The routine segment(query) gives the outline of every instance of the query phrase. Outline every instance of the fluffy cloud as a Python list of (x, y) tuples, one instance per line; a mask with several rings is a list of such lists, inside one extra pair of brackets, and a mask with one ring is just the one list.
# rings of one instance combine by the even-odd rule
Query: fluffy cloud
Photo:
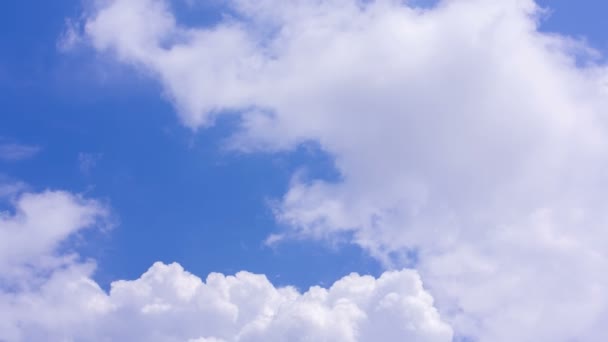
[[(404, 336), (412, 341), (451, 341), (451, 328), (441, 321), (437, 312), (432, 305), (432, 298), (423, 290), (421, 282), (414, 271), (406, 271), (386, 273), (378, 279), (353, 274), (338, 281), (329, 289), (314, 287), (302, 294), (291, 288), (275, 288), (264, 276), (241, 272), (233, 276), (210, 274), (204, 283), (197, 277), (186, 272), (178, 264), (166, 265), (157, 263), (138, 280), (114, 282), (106, 302), (111, 309), (102, 316), (96, 336), (107, 336), (109, 340), (185, 341), (196, 338), (208, 341), (376, 341), (376, 335), (387, 341), (401, 341)], [(89, 335), (82, 340), (96, 340)]]
[(174, 341), (376, 341), (379, 336), (384, 341), (450, 341), (453, 335), (450, 326), (442, 322), (430, 296), (423, 288), (421, 280), (415, 271), (388, 272), (377, 278), (352, 274), (341, 279), (329, 288), (314, 287), (302, 294), (292, 287), (276, 288), (262, 275), (241, 272), (233, 276), (211, 273), (205, 281), (185, 271), (177, 264), (168, 265), (157, 263), (138, 279), (133, 281), (120, 280), (113, 283), (108, 294), (91, 279), (95, 264), (81, 259), (66, 248), (71, 236), (86, 228), (98, 226), (109, 214), (98, 202), (63, 192), (46, 191), (42, 193), (22, 193), (15, 196), (13, 214), (3, 213), (0, 219), (0, 341)]
[[(74, 256), (67, 253), (56, 253), (60, 248), (63, 241), (86, 228), (99, 225), (102, 219), (107, 216), (106, 208), (98, 202), (84, 199), (66, 192), (56, 191), (48, 191), (40, 193), (21, 193), (13, 194), (14, 210), (10, 212), (0, 212), (0, 284), (15, 287), (28, 286), (30, 281), (41, 273), (72, 263)], [(21, 186), (8, 184), (3, 186), (18, 191)]]
[(96, 49), (109, 53), (160, 80), (184, 123), (194, 128), (210, 124), (215, 116), (240, 111), (242, 129), (232, 140), (234, 148), (271, 150), (286, 149), (311, 140), (332, 156), (341, 179), (337, 182), (295, 178), (278, 209), (278, 218), (292, 227), (285, 236), (327, 238), (344, 233), (389, 266), (415, 263), (438, 304), (459, 335), (483, 341), (604, 341), (607, 337), (603, 325), (608, 314), (607, 203), (602, 190), (608, 185), (607, 129), (605, 115), (608, 110), (608, 70), (596, 61), (592, 49), (564, 36), (539, 32), (538, 25), (542, 12), (532, 0), (445, 0), (429, 9), (411, 7), (401, 1), (381, 0), (262, 1), (228, 0), (229, 15), (215, 25), (198, 29), (178, 24), (167, 2), (159, 0), (112, 0), (99, 7), (86, 21), (86, 35)]

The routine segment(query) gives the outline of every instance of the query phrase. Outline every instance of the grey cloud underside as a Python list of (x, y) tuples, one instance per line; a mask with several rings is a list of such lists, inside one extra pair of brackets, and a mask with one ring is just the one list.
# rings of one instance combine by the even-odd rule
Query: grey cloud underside
[(86, 20), (85, 35), (93, 47), (152, 75), (162, 84), (183, 122), (194, 129), (212, 124), (214, 117), (236, 110), (241, 112), (241, 129), (232, 139), (232, 147), (247, 151), (289, 149), (304, 141), (315, 141), (332, 157), (342, 179), (338, 182), (294, 178), (277, 211), (277, 219), (292, 227), (283, 236), (327, 239), (345, 233), (388, 266), (401, 266), (415, 250), (417, 267), (443, 315), (458, 333), (483, 341), (602, 341), (608, 338), (603, 328), (608, 314), (606, 203), (603, 192), (607, 184), (607, 144), (608, 74), (605, 66), (594, 61), (591, 49), (578, 41), (538, 31), (540, 10), (532, 0), (446, 0), (427, 10), (409, 7), (401, 1), (322, 0), (285, 2), (236, 0), (226, 2), (237, 15), (205, 29), (178, 24), (167, 2), (156, 0), (116, 0), (107, 2)]

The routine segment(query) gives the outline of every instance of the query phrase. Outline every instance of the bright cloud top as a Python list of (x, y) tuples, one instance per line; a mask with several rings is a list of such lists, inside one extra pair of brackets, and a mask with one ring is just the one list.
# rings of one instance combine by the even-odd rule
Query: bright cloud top
[(83, 229), (107, 218), (107, 210), (96, 201), (86, 200), (68, 193), (47, 191), (43, 193), (24, 193), (15, 198), (15, 215), (3, 214), (0, 220), (1, 253), (0, 276), (0, 341), (135, 341), (376, 341), (379, 337), (384, 341), (429, 341), (446, 342), (452, 339), (452, 329), (440, 319), (432, 298), (423, 288), (421, 280), (415, 271), (388, 272), (377, 278), (352, 274), (341, 279), (328, 289), (314, 287), (302, 294), (292, 287), (276, 288), (262, 275), (241, 272), (233, 276), (210, 274), (205, 282), (184, 270), (177, 264), (156, 263), (136, 281), (115, 281), (107, 294), (90, 278), (95, 266), (90, 262), (83, 262), (75, 254), (62, 251), (60, 244)]
[(606, 204), (608, 132), (605, 115), (608, 111), (608, 75), (606, 67), (593, 62), (595, 53), (582, 43), (558, 35), (542, 33), (537, 29), (541, 11), (532, 0), (446, 0), (427, 10), (410, 7), (400, 1), (323, 0), (319, 1), (228, 1), (232, 14), (211, 27), (196, 28), (179, 25), (167, 2), (159, 0), (115, 0), (106, 2), (87, 18), (85, 34), (95, 47), (156, 77), (174, 103), (184, 124), (194, 128), (210, 124), (215, 116), (240, 110), (243, 128), (232, 140), (234, 148), (275, 150), (291, 148), (302, 142), (313, 141), (334, 158), (341, 181), (295, 179), (278, 210), (278, 219), (292, 227), (283, 235), (326, 239), (344, 233), (389, 266), (414, 262), (457, 334), (485, 341), (604, 341), (608, 306)]

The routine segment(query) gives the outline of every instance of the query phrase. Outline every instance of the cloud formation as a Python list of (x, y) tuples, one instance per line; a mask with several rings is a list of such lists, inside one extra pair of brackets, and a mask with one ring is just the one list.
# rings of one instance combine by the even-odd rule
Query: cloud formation
[(67, 193), (47, 191), (42, 193), (23, 193), (17, 197), (13, 214), (2, 214), (0, 223), (0, 341), (149, 341), (153, 342), (186, 341), (376, 341), (380, 338), (384, 341), (416, 341), (447, 342), (452, 339), (452, 328), (441, 320), (430, 295), (424, 290), (418, 274), (411, 270), (388, 272), (377, 278), (352, 274), (341, 279), (329, 288), (314, 287), (301, 294), (293, 287), (276, 288), (263, 276), (242, 271), (231, 277), (213, 272), (205, 281), (185, 271), (180, 265), (156, 263), (138, 279), (131, 281), (121, 280), (113, 282), (108, 294), (91, 279), (95, 264), (83, 260), (60, 246), (81, 230), (92, 226), (107, 216), (107, 210), (97, 202)]
[(423, 289), (419, 278), (414, 271), (389, 272), (377, 279), (354, 274), (343, 278), (328, 289), (314, 287), (302, 294), (292, 288), (276, 288), (262, 275), (240, 272), (233, 276), (211, 273), (205, 281), (185, 271), (177, 264), (168, 265), (157, 263), (136, 281), (115, 281), (108, 295), (81, 272), (71, 270), (58, 272), (36, 293), (19, 293), (1, 304), (6, 315), (2, 334), (10, 341), (35, 341), (43, 337), (57, 342), (67, 338), (82, 341), (261, 341), (376, 341), (380, 338), (385, 341), (451, 341), (451, 328), (440, 320), (437, 312), (432, 305), (432, 298)]
[(168, 2), (157, 0), (113, 0), (99, 7), (87, 20), (85, 34), (94, 47), (159, 79), (185, 124), (195, 129), (212, 123), (215, 116), (240, 111), (242, 129), (232, 140), (235, 149), (272, 151), (292, 148), (303, 142), (315, 142), (332, 157), (341, 176), (338, 182), (295, 178), (278, 209), (278, 219), (291, 227), (284, 235), (320, 239), (346, 234), (389, 267), (415, 263), (441, 310), (460, 335), (483, 341), (604, 341), (607, 337), (604, 327), (608, 311), (607, 204), (602, 190), (608, 185), (608, 132), (605, 115), (608, 111), (608, 69), (594, 60), (597, 53), (582, 43), (560, 35), (540, 32), (538, 23), (543, 12), (532, 0), (444, 0), (430, 9), (413, 8), (400, 1), (382, 0), (263, 1), (229, 0), (230, 15), (211, 27), (189, 27), (178, 24)]
[[(56, 191), (46, 191), (41, 193), (12, 193), (11, 197), (17, 196), (13, 201), (13, 212), (0, 212), (0, 284), (14, 288), (27, 287), (36, 277), (45, 272), (71, 264), (75, 256), (68, 253), (57, 253), (62, 242), (71, 236), (87, 228), (102, 224), (101, 220), (107, 216), (107, 209), (98, 202), (84, 199), (66, 192)], [(18, 184), (14, 186), (2, 186), (18, 191), (22, 186)]]

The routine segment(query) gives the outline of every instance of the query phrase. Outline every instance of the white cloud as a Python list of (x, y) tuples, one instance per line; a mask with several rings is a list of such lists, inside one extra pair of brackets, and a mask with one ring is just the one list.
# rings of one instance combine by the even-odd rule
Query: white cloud
[[(66, 253), (58, 254), (57, 251), (64, 240), (83, 229), (101, 224), (101, 220), (107, 217), (107, 209), (97, 202), (84, 199), (66, 192), (56, 191), (47, 191), (40, 193), (24, 193), (12, 194), (14, 208), (12, 212), (0, 212), (0, 283), (12, 286), (28, 285), (32, 278), (42, 273), (73, 262), (73, 256)], [(18, 191), (24, 187), (17, 183), (12, 189)], [(2, 186), (9, 188), (8, 184)]]
[(0, 140), (0, 160), (9, 161), (18, 161), (31, 158), (34, 156), (40, 151), (40, 147), (36, 146), (26, 145), (12, 142), (8, 142)]
[(108, 295), (88, 277), (91, 270), (81, 267), (58, 271), (37, 291), (0, 294), (0, 339), (13, 341), (62, 340), (93, 341), (253, 341), (375, 341), (379, 338), (386, 341), (451, 341), (452, 333), (450, 327), (441, 321), (430, 296), (424, 289), (417, 273), (408, 270), (386, 273), (377, 279), (353, 274), (343, 278), (328, 289), (314, 287), (302, 294), (292, 288), (276, 288), (263, 276), (241, 271), (234, 276), (211, 273), (205, 281), (185, 271), (177, 264), (168, 265), (157, 263), (137, 280), (114, 282)]
[(276, 288), (263, 276), (242, 271), (231, 277), (213, 273), (205, 281), (183, 270), (180, 265), (156, 263), (138, 279), (133, 281), (114, 281), (108, 294), (91, 279), (94, 263), (81, 261), (77, 255), (67, 254), (59, 246), (69, 240), (72, 235), (106, 217), (108, 211), (94, 201), (83, 199), (68, 193), (47, 191), (42, 193), (27, 193), (19, 195), (15, 203), (14, 214), (3, 214), (0, 223), (0, 341), (196, 341), (200, 342), (237, 341), (377, 341), (379, 337), (384, 341), (429, 341), (446, 342), (452, 339), (452, 328), (441, 320), (430, 295), (424, 290), (418, 274), (412, 270), (388, 272), (377, 278), (352, 274), (341, 279), (329, 288), (314, 287), (302, 294), (292, 287)]
[(342, 180), (335, 182), (295, 179), (280, 208), (278, 218), (292, 227), (285, 235), (324, 238), (348, 232), (355, 242), (389, 265), (399, 265), (412, 255), (439, 306), (460, 335), (469, 335), (483, 341), (604, 341), (607, 337), (603, 326), (608, 316), (608, 282), (604, 271), (608, 265), (606, 218), (607, 152), (608, 73), (605, 66), (596, 64), (588, 46), (559, 35), (538, 31), (539, 10), (532, 0), (446, 0), (427, 10), (408, 7), (400, 1), (383, 0), (261, 1), (237, 0), (227, 2), (236, 14), (209, 28), (180, 27), (166, 2), (158, 0), (114, 0), (99, 8), (86, 24), (86, 34), (98, 50), (110, 53), (159, 79), (184, 123), (194, 128), (211, 123), (215, 116), (236, 110), (242, 111), (242, 131), (232, 140), (235, 148), (276, 150), (292, 147), (303, 141), (313, 141), (333, 157)]

